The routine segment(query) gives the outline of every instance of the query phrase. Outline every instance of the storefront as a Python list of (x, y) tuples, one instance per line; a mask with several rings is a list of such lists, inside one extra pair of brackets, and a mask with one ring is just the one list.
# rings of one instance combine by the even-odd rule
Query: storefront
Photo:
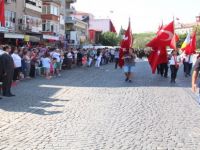
[(4, 44), (8, 44), (12, 46), (20, 45), (23, 44), (24, 36), (23, 34), (13, 33), (4, 33), (3, 39), (1, 39), (1, 43)]
[(59, 37), (58, 36), (48, 35), (43, 35), (43, 41), (45, 45), (50, 46), (54, 46), (59, 47), (60, 41), (59, 42)]

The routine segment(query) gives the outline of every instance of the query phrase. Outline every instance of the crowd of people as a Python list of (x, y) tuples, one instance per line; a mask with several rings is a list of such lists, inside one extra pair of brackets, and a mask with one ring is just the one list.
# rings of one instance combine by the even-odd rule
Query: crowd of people
[(179, 54), (178, 51), (174, 50), (168, 56), (166, 60), (163, 60), (163, 63), (158, 65), (157, 68), (157, 74), (159, 74), (163, 77), (168, 78), (168, 71), (170, 68), (171, 74), (171, 83), (176, 83), (177, 74), (179, 69), (182, 64), (183, 66), (183, 73), (186, 78), (191, 76), (192, 68), (195, 62), (198, 57), (198, 55), (189, 55), (184, 53)]
[[(83, 49), (79, 48), (78, 49), (72, 48), (67, 49), (42, 46), (31, 47), (12, 47), (5, 45), (4, 46), (0, 45), (0, 81), (1, 85), (2, 95), (8, 97), (15, 96), (11, 91), (11, 86), (15, 83), (25, 79), (31, 79), (36, 77), (36, 75), (42, 76), (47, 79), (51, 79), (53, 77), (61, 77), (61, 70), (70, 69), (74, 66), (81, 67), (93, 67), (99, 68), (101, 65), (105, 65), (109, 63), (115, 63), (114, 68), (117, 69), (119, 65), (120, 57), (119, 59), (120, 48), (113, 49), (105, 48), (98, 49), (92, 48)], [(172, 52), (165, 61), (157, 66), (157, 73), (163, 77), (168, 78), (168, 71), (170, 68), (171, 74), (171, 83), (176, 83), (177, 73), (182, 63), (184, 65), (183, 70), (185, 77), (191, 76), (191, 73), (194, 62), (195, 55), (188, 55), (183, 53), (179, 56), (177, 51), (173, 50)], [(132, 82), (133, 75), (136, 57), (145, 57), (146, 55), (145, 51), (140, 52), (131, 48), (124, 50), (123, 58), (124, 64), (123, 68), (126, 82)]]
[(51, 79), (53, 77), (61, 77), (61, 70), (70, 69), (74, 66), (82, 67), (90, 67), (94, 66), (98, 68), (102, 65), (106, 65), (110, 62), (116, 62), (115, 67), (117, 68), (118, 64), (119, 54), (119, 49), (110, 49), (106, 48), (98, 49), (92, 48), (84, 49), (78, 48), (80, 49), (71, 48), (67, 49), (59, 48), (61, 49), (43, 46), (38, 46), (30, 48), (31, 47), (13, 47), (5, 45), (0, 45), (0, 81), (2, 84), (1, 88), (4, 96), (10, 97), (15, 95), (11, 93), (11, 85), (22, 80), (27, 79), (31, 79), (36, 77), (36, 75), (43, 76), (47, 79)]

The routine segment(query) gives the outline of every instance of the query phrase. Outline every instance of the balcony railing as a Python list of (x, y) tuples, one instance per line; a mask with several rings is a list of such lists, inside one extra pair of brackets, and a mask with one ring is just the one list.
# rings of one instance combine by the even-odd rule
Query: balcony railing
[(74, 7), (70, 7), (72, 8), (66, 8), (66, 14), (74, 14), (76, 11)]
[(74, 3), (78, 0), (64, 0), (68, 3)]
[(76, 23), (76, 21), (74, 17), (65, 17), (65, 23), (69, 23), (74, 24)]
[(43, 0), (43, 2), (51, 2), (59, 4), (60, 4), (62, 3), (58, 0)]

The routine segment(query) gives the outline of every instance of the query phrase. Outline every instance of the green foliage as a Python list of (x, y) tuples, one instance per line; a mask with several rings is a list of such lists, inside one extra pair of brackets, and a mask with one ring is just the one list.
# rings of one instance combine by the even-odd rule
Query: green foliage
[(200, 26), (196, 26), (195, 28), (194, 26), (194, 30), (196, 30), (196, 35), (197, 45), (197, 49), (200, 49)]
[(100, 43), (105, 46), (117, 46), (118, 45), (120, 40), (119, 39), (119, 38), (116, 33), (110, 32), (106, 32), (102, 34), (101, 33), (100, 39)]
[(118, 38), (120, 39), (118, 40), (122, 40), (123, 36), (124, 35), (126, 30), (122, 28), (122, 25), (121, 28), (119, 32)]
[(142, 33), (134, 34), (133, 36), (134, 38), (134, 42), (133, 47), (136, 48), (145, 48), (147, 43), (152, 40), (155, 36), (155, 33), (151, 32), (147, 33)]

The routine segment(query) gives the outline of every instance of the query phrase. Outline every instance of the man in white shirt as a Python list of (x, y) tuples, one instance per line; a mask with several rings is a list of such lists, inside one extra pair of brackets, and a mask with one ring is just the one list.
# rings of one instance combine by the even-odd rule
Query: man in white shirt
[(181, 58), (177, 55), (177, 51), (175, 49), (174, 51), (173, 49), (171, 58), (169, 62), (170, 62), (171, 76), (171, 83), (176, 83), (176, 80), (175, 82), (177, 75), (177, 71), (178, 73), (179, 66), (181, 62)]
[(68, 61), (67, 65), (68, 67), (66, 68), (71, 69), (73, 58), (73, 56), (71, 50), (67, 53), (67, 61), (68, 59), (67, 63)]
[(60, 76), (62, 75), (60, 75), (61, 61), (61, 57), (59, 49), (57, 49), (51, 54), (52, 58), (56, 58), (57, 61), (55, 65), (55, 70), (57, 75)]

